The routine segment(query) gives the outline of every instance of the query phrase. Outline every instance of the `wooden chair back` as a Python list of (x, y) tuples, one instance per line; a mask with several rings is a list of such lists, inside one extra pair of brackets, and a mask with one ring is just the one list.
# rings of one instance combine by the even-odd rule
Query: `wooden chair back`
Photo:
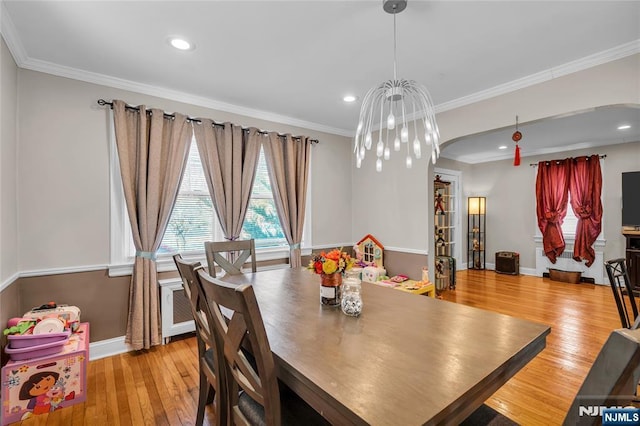
[[(634, 327), (634, 323), (638, 317), (638, 309), (626, 266), (625, 259), (616, 259), (605, 262), (605, 266), (621, 321), (622, 327), (626, 328), (630, 328)], [(625, 294), (627, 300), (625, 302)]]
[[(255, 241), (251, 239), (249, 240), (244, 240), (217, 242), (205, 242), (205, 250), (209, 273), (212, 277), (216, 278), (216, 264), (228, 274), (242, 274), (242, 267), (249, 258), (251, 263), (251, 271), (256, 273), (255, 246)], [(223, 254), (227, 254), (226, 258)]]
[(631, 330), (625, 329), (620, 329), (612, 332), (602, 348), (576, 396), (570, 408), (564, 421), (564, 425), (584, 425), (601, 424), (602, 418), (600, 407), (626, 407), (630, 405), (640, 377), (640, 329)]
[(228, 408), (225, 389), (224, 370), (221, 361), (223, 357), (222, 350), (222, 344), (217, 340), (218, 336), (215, 332), (210, 318), (212, 316), (210, 307), (198, 281), (197, 271), (205, 269), (199, 262), (188, 263), (178, 254), (173, 257), (182, 281), (184, 290), (190, 302), (190, 306), (195, 323), (201, 380), (200, 385), (200, 397), (196, 424), (201, 425), (204, 417), (204, 406), (208, 398), (208, 383), (212, 386), (215, 392), (214, 399), (216, 403), (216, 425), (226, 425)]
[[(239, 407), (238, 391), (242, 390), (250, 397), (264, 408), (264, 422), (268, 425), (279, 425), (281, 421), (280, 395), (273, 357), (262, 318), (252, 286), (248, 284), (230, 285), (214, 278), (200, 270), (198, 272), (199, 282), (213, 306), (213, 322), (222, 342), (225, 362), (231, 415), (235, 424), (249, 424), (249, 420), (244, 416)], [(254, 363), (250, 362), (241, 347), (251, 347)], [(232, 311), (228, 320), (222, 313)]]

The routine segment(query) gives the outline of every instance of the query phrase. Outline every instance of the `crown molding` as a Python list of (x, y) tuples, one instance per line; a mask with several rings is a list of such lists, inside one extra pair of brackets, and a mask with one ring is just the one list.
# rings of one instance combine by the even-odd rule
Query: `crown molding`
[(32, 58), (28, 56), (3, 0), (0, 0), (0, 31), (18, 67), (30, 70), (86, 82), (168, 99), (189, 104), (263, 120), (351, 138), (354, 134), (353, 130), (342, 129), (270, 112), (227, 103), (208, 98), (170, 89), (74, 68)]
[[(27, 54), (20, 40), (16, 29), (4, 5), (4, 1), (0, 0), (0, 30), (16, 62), (18, 67), (82, 81), (159, 97), (212, 109), (264, 120), (303, 128), (352, 138), (356, 132), (352, 129), (343, 129), (298, 119), (283, 115), (222, 102), (188, 93), (109, 76), (103, 74), (86, 71), (31, 58)], [(580, 59), (481, 91), (434, 106), (435, 112), (439, 113), (468, 105), (521, 89), (635, 54), (640, 53), (640, 38), (633, 41), (590, 55)]]
[[(492, 98), (552, 80), (556, 78), (577, 72), (636, 54), (640, 54), (640, 39), (638, 39), (579, 59), (571, 62), (566, 63), (554, 68), (549, 69), (481, 91), (433, 106), (436, 113), (440, 113), (469, 105)], [(422, 116), (421, 112), (413, 113), (407, 115), (407, 120), (412, 121)], [(355, 132), (351, 131), (350, 136), (355, 136)], [(378, 128), (379, 122), (373, 127)], [(383, 123), (383, 129), (387, 125)]]
[(629, 56), (640, 53), (640, 39), (626, 43), (555, 67), (509, 82), (466, 96), (449, 101), (435, 106), (436, 113), (442, 112), (458, 108), (511, 92), (558, 78), (567, 75)]
[(6, 8), (4, 1), (0, 0), (0, 31), (16, 63), (19, 67), (26, 61), (27, 55), (23, 45), (17, 34), (18, 34), (14, 24)]
[[(537, 156), (562, 152), (566, 152), (600, 147), (612, 145), (637, 142), (633, 140), (610, 139), (608, 140), (589, 141), (558, 147), (543, 148), (524, 152), (521, 151), (521, 158)], [(468, 164), (477, 164), (505, 160), (513, 160), (513, 153), (509, 152), (504, 154), (492, 155), (484, 155), (474, 154), (459, 156), (447, 156), (444, 151), (440, 156), (448, 159), (461, 162)]]
[(22, 68), (86, 82), (158, 97), (189, 104), (263, 120), (342, 136), (351, 136), (352, 132), (342, 129), (324, 125), (266, 111), (235, 105), (188, 93), (161, 87), (119, 78), (84, 70), (68, 67), (36, 59), (28, 58), (18, 66)]

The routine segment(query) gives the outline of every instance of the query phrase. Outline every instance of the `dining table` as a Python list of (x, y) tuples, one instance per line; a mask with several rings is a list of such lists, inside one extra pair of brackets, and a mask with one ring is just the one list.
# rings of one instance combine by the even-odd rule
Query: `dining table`
[(540, 352), (544, 349), (549, 326), (518, 318), (455, 303), (395, 290), (366, 282), (362, 283), (363, 311), (357, 318), (343, 314), (340, 307), (322, 305), (320, 301), (320, 276), (305, 268), (286, 268), (223, 276), (221, 280), (234, 284), (252, 284), (274, 358), (279, 379), (334, 425), (362, 424), (385, 425), (459, 424)]

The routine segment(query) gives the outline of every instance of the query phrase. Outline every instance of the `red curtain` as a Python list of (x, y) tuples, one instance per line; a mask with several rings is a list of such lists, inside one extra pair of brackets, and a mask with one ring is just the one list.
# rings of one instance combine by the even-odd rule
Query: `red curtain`
[(552, 263), (556, 263), (556, 258), (564, 252), (565, 244), (561, 228), (567, 210), (569, 183), (571, 168), (571, 159), (549, 161), (547, 162), (539, 162), (536, 184), (536, 192), (538, 225), (543, 237), (543, 250)]
[(570, 189), (572, 210), (578, 219), (575, 240), (573, 258), (577, 261), (586, 260), (586, 266), (591, 266), (595, 258), (595, 251), (592, 246), (601, 231), (602, 209), (601, 197), (602, 179), (599, 156), (593, 155), (574, 158), (571, 170)]

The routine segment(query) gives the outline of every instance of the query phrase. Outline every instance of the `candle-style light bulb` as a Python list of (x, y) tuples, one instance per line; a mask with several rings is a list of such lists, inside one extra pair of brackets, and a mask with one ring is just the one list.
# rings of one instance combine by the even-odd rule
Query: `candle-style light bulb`
[(400, 140), (397, 134), (394, 140), (394, 151), (399, 151), (400, 149)]
[(416, 159), (420, 159), (421, 157), (421, 147), (419, 139), (416, 137), (413, 142), (413, 149)]
[(387, 128), (391, 130), (395, 128), (395, 118), (391, 110), (387, 118)]
[(406, 125), (402, 127), (401, 132), (401, 142), (403, 143), (407, 143), (409, 138), (409, 134), (407, 126)]
[(368, 132), (365, 137), (365, 145), (366, 149), (370, 149), (372, 144), (372, 139), (371, 134), (372, 133)]
[(428, 145), (430, 145), (432, 140), (431, 136), (429, 132), (425, 132), (425, 143)]
[(377, 172), (381, 172), (382, 168), (382, 161), (379, 157), (376, 161), (376, 170)]
[(380, 139), (377, 144), (376, 152), (378, 157), (380, 157), (383, 155), (384, 149), (384, 144), (382, 140)]
[(384, 152), (384, 158), (385, 160), (389, 160), (390, 156), (390, 151), (389, 147), (385, 147)]
[(411, 169), (412, 167), (412, 159), (410, 155), (407, 155), (406, 160), (406, 167), (407, 169)]

